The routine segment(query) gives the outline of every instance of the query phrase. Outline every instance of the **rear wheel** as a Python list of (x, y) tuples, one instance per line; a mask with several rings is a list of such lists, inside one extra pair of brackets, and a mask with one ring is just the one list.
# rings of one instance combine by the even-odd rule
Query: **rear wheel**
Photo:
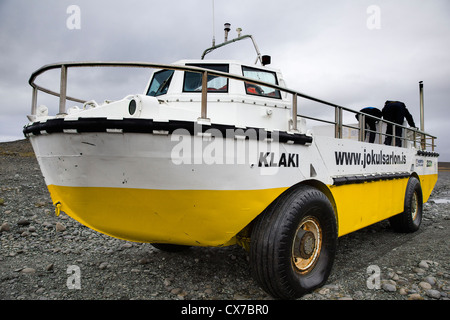
[(423, 207), (423, 198), (422, 191), (419, 180), (415, 177), (411, 177), (408, 182), (405, 195), (404, 208), (403, 212), (389, 219), (390, 224), (395, 231), (409, 233), (414, 232), (418, 230), (420, 226), (422, 221)]
[(327, 197), (317, 189), (307, 186), (301, 186), (289, 191), (278, 198), (257, 220), (252, 230), (250, 252), (250, 262), (253, 275), (256, 280), (266, 292), (277, 298), (286, 299), (294, 299), (324, 284), (331, 271), (335, 255), (337, 240), (337, 232), (336, 221), (333, 208)]

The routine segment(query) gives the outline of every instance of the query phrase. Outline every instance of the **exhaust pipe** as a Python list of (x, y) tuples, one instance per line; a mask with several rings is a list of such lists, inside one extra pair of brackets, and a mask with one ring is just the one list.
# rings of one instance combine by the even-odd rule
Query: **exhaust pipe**
[(420, 129), (423, 133), (424, 131), (424, 102), (423, 85), (423, 81), (420, 81), (419, 83), (420, 101)]

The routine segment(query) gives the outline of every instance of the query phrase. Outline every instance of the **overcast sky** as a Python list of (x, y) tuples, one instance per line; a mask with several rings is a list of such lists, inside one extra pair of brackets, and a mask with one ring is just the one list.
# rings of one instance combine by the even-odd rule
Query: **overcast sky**
[[(231, 23), (231, 39), (236, 36), (236, 28), (241, 27), (244, 34), (253, 34), (262, 53), (272, 55), (272, 66), (281, 70), (289, 88), (357, 110), (365, 106), (383, 107), (385, 100), (399, 100), (405, 102), (419, 127), (420, 123), (418, 82), (424, 80), (425, 98), (425, 131), (438, 137), (437, 143), (441, 161), (450, 161), (450, 107), (450, 1), (446, 0), (229, 0), (215, 0), (214, 30), (217, 44), (223, 41), (223, 23)], [(43, 65), (54, 62), (91, 60), (144, 61), (159, 63), (171, 63), (178, 60), (200, 58), (202, 51), (211, 45), (213, 34), (212, 0), (139, 0), (117, 1), (95, 0), (0, 0), (0, 141), (23, 139), (22, 129), (30, 112), (32, 89), (27, 83), (31, 73)], [(85, 78), (69, 72), (69, 92), (87, 100), (108, 89), (104, 99), (119, 99), (129, 94), (142, 93), (150, 72), (139, 70), (134, 74), (119, 71), (90, 73)], [(227, 50), (212, 53), (207, 58), (230, 58), (253, 62), (256, 56), (250, 43), (241, 43)], [(54, 79), (42, 80), (58, 89), (58, 75), (53, 73)], [(309, 104), (299, 103), (300, 113)], [(70, 5), (78, 6), (80, 13), (71, 10)], [(40, 98), (39, 103), (58, 103)]]

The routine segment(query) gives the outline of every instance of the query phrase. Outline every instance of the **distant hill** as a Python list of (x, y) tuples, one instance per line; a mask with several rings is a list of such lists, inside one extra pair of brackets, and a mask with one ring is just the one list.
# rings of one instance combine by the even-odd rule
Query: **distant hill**
[(4, 142), (0, 143), (0, 156), (16, 156), (29, 157), (33, 157), (35, 156), (31, 144), (28, 139), (24, 139), (15, 141), (8, 142)]
[(450, 173), (450, 162), (439, 162), (439, 169), (437, 170), (442, 171), (449, 171)]

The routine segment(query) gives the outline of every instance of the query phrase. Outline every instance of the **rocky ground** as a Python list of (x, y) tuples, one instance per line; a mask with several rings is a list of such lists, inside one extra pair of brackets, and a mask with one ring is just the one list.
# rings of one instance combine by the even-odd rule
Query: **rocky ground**
[[(55, 217), (52, 203), (34, 155), (27, 141), (23, 140), (17, 142), (0, 144), (0, 300), (117, 300), (121, 299), (174, 300), (271, 300), (270, 296), (260, 289), (250, 275), (247, 252), (237, 246), (222, 248), (193, 248), (180, 253), (167, 253), (154, 248), (149, 244), (133, 243), (111, 238), (88, 229), (64, 214)], [(326, 285), (305, 296), (300, 300), (334, 300), (338, 299), (373, 300), (448, 300), (450, 296), (450, 251), (448, 242), (450, 234), (450, 202), (441, 199), (450, 199), (450, 172), (440, 172), (439, 180), (429, 202), (424, 205), (424, 220), (420, 230), (412, 234), (400, 234), (392, 231), (387, 220), (339, 239), (337, 256), (332, 273)]]

